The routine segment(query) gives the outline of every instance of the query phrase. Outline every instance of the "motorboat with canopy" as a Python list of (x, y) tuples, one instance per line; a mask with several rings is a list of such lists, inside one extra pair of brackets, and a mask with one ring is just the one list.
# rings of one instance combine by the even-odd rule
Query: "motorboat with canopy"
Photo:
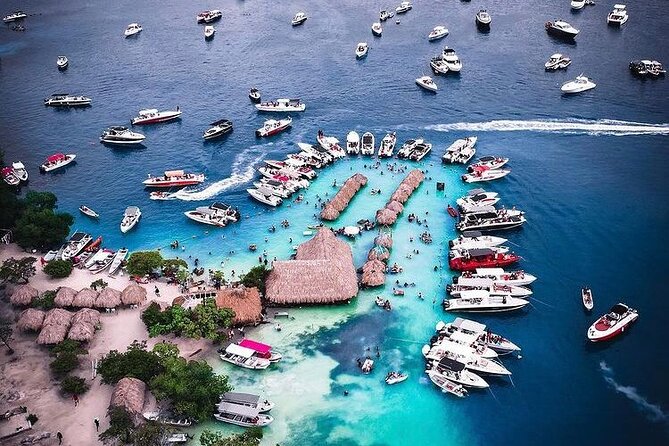
[(258, 409), (260, 413), (265, 413), (270, 411), (276, 404), (266, 399), (262, 401), (260, 395), (248, 393), (234, 392), (226, 392), (220, 396), (220, 403), (229, 403)]
[(200, 184), (205, 180), (205, 174), (187, 173), (180, 169), (178, 170), (173, 170), (165, 171), (163, 176), (153, 176), (149, 175), (149, 178), (143, 181), (142, 183), (145, 187), (160, 188), (182, 187)]
[(216, 138), (232, 131), (233, 129), (233, 124), (231, 120), (225, 119), (221, 119), (210, 124), (211, 127), (204, 132), (203, 137), (206, 140)]
[(256, 356), (266, 359), (273, 363), (280, 361), (283, 357), (281, 353), (272, 350), (272, 346), (249, 339), (244, 339), (239, 342), (239, 345), (243, 347), (248, 348), (256, 352)]
[(222, 360), (243, 368), (259, 370), (260, 369), (266, 369), (270, 364), (269, 359), (258, 357), (255, 350), (232, 343), (223, 351), (219, 355)]
[(61, 168), (73, 162), (76, 158), (76, 154), (69, 154), (57, 153), (48, 157), (46, 161), (39, 167), (42, 172), (50, 172), (57, 169)]

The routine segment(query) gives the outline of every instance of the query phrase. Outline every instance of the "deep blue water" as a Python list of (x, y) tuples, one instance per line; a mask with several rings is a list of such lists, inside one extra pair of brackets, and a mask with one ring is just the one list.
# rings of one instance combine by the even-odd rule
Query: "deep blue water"
[[(311, 219), (311, 210), (268, 210), (250, 201), (245, 192), (254, 167), (263, 158), (276, 158), (295, 149), (296, 141), (312, 141), (319, 127), (343, 140), (350, 129), (374, 131), (379, 139), (386, 131), (397, 130), (400, 141), (420, 135), (434, 143), (433, 156), (422, 165), (435, 180), (445, 180), (450, 202), (465, 188), (456, 179), (462, 168), (438, 166), (439, 158), (452, 139), (478, 134), (480, 153), (510, 156), (513, 174), (491, 186), (507, 203), (525, 209), (529, 224), (509, 237), (523, 257), (522, 267), (538, 276), (532, 308), (517, 315), (477, 318), (523, 346), (523, 360), (510, 361), (514, 383), (495, 382), (491, 390), (459, 402), (414, 379), (402, 388), (370, 390), (375, 407), (349, 407), (361, 416), (352, 422), (341, 402), (339, 376), (355, 373), (346, 354), (362, 355), (364, 346), (381, 344), (417, 378), (421, 372), (420, 345), (429, 339), (435, 321), (448, 317), (436, 306), (399, 303), (399, 310), (388, 315), (336, 308), (327, 311), (351, 313), (333, 328), (321, 328), (315, 337), (294, 340), (293, 345), (306, 355), (319, 353), (334, 359), (332, 395), (300, 413), (283, 414), (289, 420), (288, 444), (421, 444), (437, 441), (474, 444), (582, 444), (605, 441), (614, 444), (661, 444), (669, 439), (669, 389), (665, 382), (669, 367), (663, 333), (669, 321), (664, 277), (669, 266), (665, 231), (669, 224), (669, 184), (666, 180), (669, 80), (639, 80), (626, 68), (631, 59), (650, 58), (669, 64), (664, 0), (629, 4), (630, 21), (621, 29), (608, 28), (604, 20), (611, 6), (603, 2), (571, 14), (568, 2), (486, 2), (494, 20), (490, 34), (479, 34), (473, 22), (478, 2), (418, 1), (399, 26), (388, 20), (382, 39), (373, 38), (369, 29), (380, 5), (371, 1), (308, 2), (234, 1), (220, 2), (59, 2), (3, 1), (2, 15), (20, 7), (30, 13), (25, 34), (0, 26), (0, 143), (7, 161), (20, 159), (30, 168), (30, 189), (55, 191), (61, 209), (77, 215), (76, 227), (103, 235), (108, 247), (163, 248), (173, 239), (186, 240), (186, 253), (214, 265), (266, 235), (264, 228), (289, 215), (298, 236)], [(181, 213), (204, 202), (151, 202), (141, 184), (146, 175), (173, 168), (205, 172), (209, 178), (203, 196), (237, 205), (248, 219), (237, 226), (213, 232), (186, 220)], [(140, 108), (172, 108), (178, 104), (184, 113), (182, 121), (140, 129), (148, 136), (144, 149), (111, 149), (98, 144), (98, 134), (108, 125), (128, 123)], [(295, 116), (292, 131), (270, 140), (256, 140), (252, 133), (266, 117), (257, 114), (245, 94), (255, 84), (267, 98), (300, 96), (307, 104), (307, 112)], [(593, 318), (621, 299), (639, 309), (640, 319), (630, 334), (605, 346), (591, 346), (584, 333)], [(446, 45), (454, 47), (465, 64), (460, 76), (439, 77), (437, 95), (420, 92), (413, 79), (429, 71), (428, 60)], [(427, 252), (426, 267), (444, 261), (446, 239), (453, 234), (447, 215), (434, 207), (435, 196), (412, 199), (409, 210), (432, 211), (431, 229), (441, 237)], [(42, 106), (42, 98), (60, 90), (92, 96), (93, 106), (84, 110), (56, 110)], [(574, 45), (546, 36), (543, 22), (562, 17), (582, 30)], [(216, 7), (225, 11), (214, 40), (206, 43), (194, 17), (199, 10)], [(78, 154), (77, 163), (55, 174), (39, 175), (37, 166), (55, 151)], [(597, 89), (574, 97), (561, 97), (558, 86), (582, 72), (597, 82)], [(219, 141), (203, 144), (201, 136), (208, 123), (224, 117), (234, 120), (235, 132)], [(313, 186), (311, 193), (327, 191), (333, 178), (342, 180), (365, 162), (348, 159)], [(441, 302), (447, 272), (428, 278), (424, 270), (406, 270)], [(122, 236), (117, 226), (127, 205), (140, 205), (144, 215), (136, 230)], [(566, 72), (545, 73), (542, 65), (553, 52), (563, 52), (574, 60)], [(594, 288), (596, 307), (593, 316), (584, 316), (577, 293), (584, 283)], [(438, 43), (427, 43), (426, 34), (439, 23), (448, 26), (450, 35)], [(91, 222), (76, 212), (82, 202), (101, 212), (100, 223)], [(123, 39), (123, 28), (137, 20), (145, 29), (136, 39)], [(355, 43), (365, 40), (372, 47), (366, 60), (355, 61)], [(374, 206), (347, 210), (350, 221), (373, 216)], [(291, 244), (272, 239), (269, 254), (285, 257)], [(298, 9), (310, 15), (304, 27), (292, 29), (288, 23)], [(361, 264), (370, 240), (354, 243), (356, 263)], [(60, 53), (70, 57), (70, 69), (58, 73), (54, 62)], [(389, 193), (396, 183), (387, 177), (374, 179)], [(410, 228), (399, 224), (394, 236), (399, 240)], [(352, 432), (331, 434), (345, 424)], [(431, 193), (435, 184), (429, 180), (423, 188)], [(243, 266), (255, 260), (239, 257)]]

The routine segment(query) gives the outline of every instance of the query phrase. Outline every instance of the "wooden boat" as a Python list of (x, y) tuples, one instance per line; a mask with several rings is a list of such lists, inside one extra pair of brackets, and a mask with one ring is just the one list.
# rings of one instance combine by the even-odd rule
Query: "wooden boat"
[(587, 287), (583, 287), (581, 290), (582, 301), (584, 306), (586, 310), (591, 311), (593, 308), (594, 304), (593, 297), (591, 289)]
[(240, 367), (257, 370), (262, 369), (266, 369), (271, 364), (269, 359), (257, 357), (254, 350), (235, 344), (231, 344), (224, 350), (219, 352), (220, 359)]
[(117, 252), (110, 266), (108, 275), (111, 276), (115, 274), (121, 267), (123, 263), (129, 252), (127, 248), (120, 248)]

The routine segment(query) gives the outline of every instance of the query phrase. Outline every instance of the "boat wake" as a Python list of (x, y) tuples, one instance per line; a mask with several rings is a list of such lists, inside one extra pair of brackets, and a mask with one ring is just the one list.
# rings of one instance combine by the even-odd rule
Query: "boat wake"
[(622, 394), (635, 403), (642, 412), (646, 413), (651, 421), (661, 422), (665, 422), (669, 421), (669, 414), (664, 411), (659, 405), (650, 403), (646, 398), (639, 394), (636, 388), (631, 386), (624, 386), (617, 383), (613, 377), (613, 369), (604, 361), (600, 361), (600, 369), (603, 373), (605, 381), (617, 392)]
[(598, 135), (619, 136), (642, 135), (669, 135), (669, 124), (655, 124), (605, 119), (593, 120), (577, 119), (557, 120), (551, 119), (547, 120), (496, 120), (484, 122), (466, 122), (430, 125), (424, 129), (443, 132), (458, 131), (487, 132), (508, 132), (515, 131)]
[(198, 201), (210, 199), (225, 191), (250, 181), (254, 178), (256, 165), (260, 162), (266, 152), (265, 148), (268, 144), (249, 147), (237, 155), (232, 165), (232, 172), (230, 176), (214, 183), (201, 190), (180, 190), (171, 197), (185, 201)]

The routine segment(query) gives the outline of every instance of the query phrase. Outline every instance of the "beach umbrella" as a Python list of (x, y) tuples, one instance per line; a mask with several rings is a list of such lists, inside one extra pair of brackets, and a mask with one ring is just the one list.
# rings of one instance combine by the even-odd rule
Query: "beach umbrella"
[(10, 300), (11, 304), (18, 306), (26, 306), (32, 303), (33, 299), (37, 298), (39, 294), (38, 290), (28, 284), (17, 287), (11, 295)]
[(17, 327), (22, 331), (31, 331), (38, 332), (42, 328), (45, 315), (45, 312), (38, 309), (30, 308), (25, 310), (21, 313), (20, 317), (17, 323)]
[(97, 298), (98, 294), (97, 292), (90, 288), (84, 288), (77, 293), (72, 303), (72, 307), (81, 307), (90, 308), (94, 306)]
[(355, 236), (359, 234), (360, 232), (360, 228), (356, 226), (346, 226), (344, 229), (344, 234), (348, 236)]
[(122, 291), (121, 296), (121, 301), (123, 305), (138, 305), (145, 301), (147, 297), (147, 293), (146, 289), (137, 284), (130, 284)]
[(71, 307), (75, 297), (77, 293), (77, 291), (69, 287), (60, 287), (57, 292), (54, 300), (54, 304), (58, 307)]
[(99, 293), (95, 301), (94, 306), (97, 308), (115, 308), (121, 305), (121, 292), (110, 287), (106, 287)]

